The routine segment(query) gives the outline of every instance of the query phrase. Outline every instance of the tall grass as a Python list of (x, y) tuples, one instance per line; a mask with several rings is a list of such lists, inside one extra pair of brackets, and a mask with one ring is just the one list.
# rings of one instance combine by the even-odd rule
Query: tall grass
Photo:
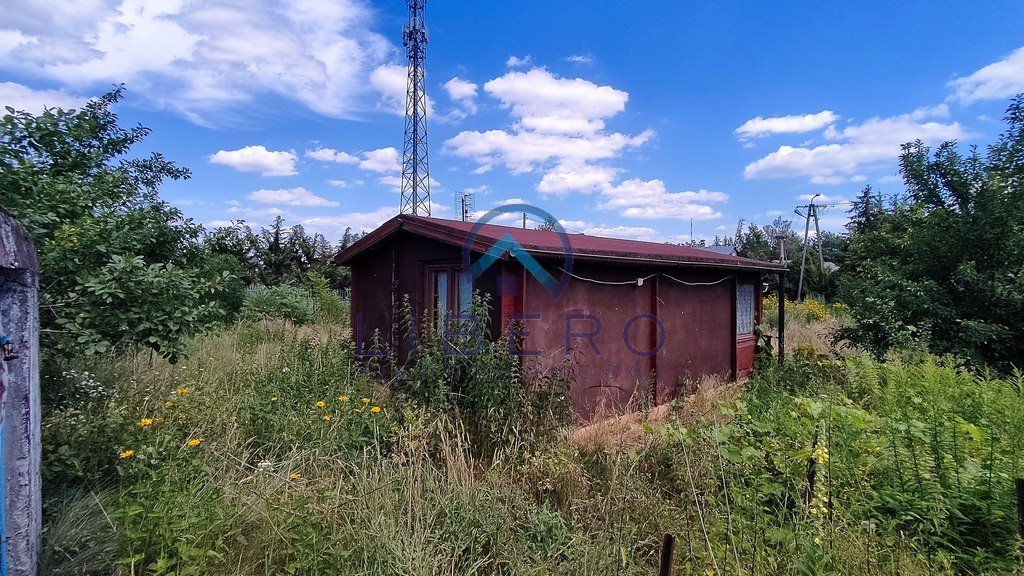
[(384, 386), (355, 363), (345, 329), (333, 324), (298, 327), (282, 322), (245, 323), (196, 343), (188, 360), (174, 366), (143, 356), (114, 356), (74, 367), (58, 380), (44, 425), (47, 571), (66, 574), (654, 574), (663, 533), (677, 535), (676, 574), (901, 574), (1004, 573), (1016, 569), (1009, 478), (1020, 472), (1022, 412), (1019, 383), (970, 375), (951, 364), (924, 357), (882, 364), (860, 357), (839, 363), (801, 352), (783, 369), (768, 368), (752, 379), (744, 393), (702, 399), (700, 407), (682, 402), (658, 423), (636, 418), (631, 441), (575, 442), (561, 419), (542, 430), (534, 419), (502, 419), (515, 428), (481, 451), (481, 422), (468, 422), (475, 405), (456, 398), (496, 378), (494, 370), (473, 375), (460, 363), (434, 403)]

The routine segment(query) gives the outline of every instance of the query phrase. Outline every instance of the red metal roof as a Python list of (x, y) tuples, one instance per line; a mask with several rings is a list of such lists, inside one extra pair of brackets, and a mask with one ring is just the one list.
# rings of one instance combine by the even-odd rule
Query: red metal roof
[[(630, 263), (663, 264), (739, 268), (776, 271), (784, 269), (777, 264), (734, 256), (719, 254), (710, 251), (673, 244), (611, 238), (581, 234), (567, 234), (573, 257), (587, 259), (594, 258), (625, 264)], [(347, 265), (360, 254), (399, 229), (461, 247), (468, 242), (475, 223), (399, 214), (336, 255), (333, 260), (334, 264)], [(531, 254), (559, 256), (564, 253), (562, 238), (556, 232), (486, 224), (479, 227), (472, 242), (473, 252), (484, 253), (507, 233)]]

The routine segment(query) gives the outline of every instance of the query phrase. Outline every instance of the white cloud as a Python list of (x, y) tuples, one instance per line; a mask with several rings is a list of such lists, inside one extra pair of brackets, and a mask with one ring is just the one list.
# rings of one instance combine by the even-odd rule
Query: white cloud
[(362, 155), (363, 159), (359, 163), (359, 167), (364, 170), (382, 173), (388, 173), (401, 172), (401, 161), (400, 156), (396, 148), (392, 147), (387, 147), (365, 152)]
[(292, 206), (317, 206), (332, 207), (339, 206), (339, 203), (316, 195), (303, 187), (295, 187), (297, 188), (269, 190), (271, 189), (261, 189), (249, 194), (248, 199), (261, 204), (274, 204)]
[(571, 192), (580, 192), (587, 193), (607, 189), (614, 180), (619, 170), (611, 167), (586, 164), (567, 164), (563, 163), (556, 166), (545, 173), (536, 189), (544, 194), (562, 195)]
[(784, 145), (766, 156), (747, 165), (744, 170), (745, 178), (790, 178), (805, 177), (815, 184), (831, 185), (863, 180), (866, 169), (896, 162), (902, 144), (919, 139), (930, 146), (946, 140), (965, 138), (971, 136), (958, 122), (946, 123), (926, 119), (948, 114), (948, 107), (919, 108), (911, 113), (885, 118), (873, 118), (860, 124), (851, 124), (841, 129), (830, 126), (823, 133), (824, 137), (834, 142), (813, 147), (796, 147)]
[(600, 207), (607, 209), (617, 209), (621, 215), (628, 217), (643, 218), (668, 218), (705, 220), (719, 218), (722, 214), (708, 204), (727, 201), (728, 196), (724, 193), (705, 190), (678, 192), (668, 192), (663, 182), (657, 179), (644, 181), (639, 179), (629, 179), (604, 191), (604, 201)]
[(827, 204), (844, 203), (849, 201), (847, 198), (833, 195), (825, 195), (819, 194), (816, 199), (813, 194), (802, 194), (797, 197), (798, 200), (806, 202), (810, 202), (813, 198), (816, 204)]
[(837, 121), (840, 117), (828, 109), (818, 113), (801, 115), (791, 115), (765, 118), (758, 116), (746, 122), (734, 131), (742, 141), (753, 138), (762, 137), (770, 134), (787, 133), (802, 133), (820, 129)]
[(458, 77), (454, 77), (443, 85), (449, 97), (459, 106), (448, 115), (453, 119), (459, 120), (476, 113), (478, 108), (476, 102), (477, 92), (478, 88), (477, 84), (464, 80)]
[(532, 64), (532, 57), (528, 55), (522, 58), (514, 56), (509, 57), (506, 62), (506, 66), (511, 68), (514, 67), (524, 67), (528, 66)]
[(343, 235), (346, 228), (351, 227), (352, 231), (358, 233), (372, 231), (398, 214), (399, 207), (397, 202), (392, 206), (385, 206), (369, 212), (354, 212), (342, 214), (335, 216), (321, 216), (305, 219), (300, 222), (307, 231), (318, 232), (330, 239), (337, 240)]
[(547, 134), (529, 131), (511, 132), (500, 130), (490, 130), (486, 132), (464, 131), (445, 142), (445, 149), (457, 156), (472, 159), (480, 165), (479, 171), (484, 172), (496, 165), (504, 165), (514, 173), (532, 172), (539, 165), (553, 160), (561, 162), (570, 161), (581, 163), (586, 161), (608, 159), (617, 156), (622, 150), (641, 146), (653, 137), (653, 131), (648, 130), (635, 136), (618, 133), (604, 133), (575, 136), (560, 134)]
[(457, 101), (468, 100), (474, 99), (477, 95), (478, 86), (474, 83), (462, 79), (458, 77), (454, 77), (446, 82), (444, 86), (450, 98)]
[(592, 55), (588, 54), (584, 54), (582, 55), (571, 55), (566, 58), (566, 61), (574, 63), (583, 64), (587, 65), (592, 64), (593, 60)]
[(306, 157), (325, 162), (332, 162), (348, 164), (354, 164), (359, 163), (359, 158), (345, 152), (336, 150), (329, 148), (318, 148), (314, 150), (308, 150), (304, 153)]
[(1009, 98), (1020, 92), (1024, 92), (1024, 46), (1016, 50), (1003, 59), (988, 65), (965, 77), (957, 78), (948, 84), (954, 91), (951, 99), (967, 104), (978, 101)]
[(4, 10), (4, 31), (0, 36), (0, 68), (59, 82), (78, 91), (107, 87), (114, 82), (123, 82), (158, 106), (175, 111), (198, 123), (225, 122), (225, 117), (244, 115), (254, 107), (239, 107), (261, 96), (271, 94), (331, 117), (350, 117), (363, 112), (372, 89), (367, 81), (369, 73), (389, 57), (394, 47), (382, 36), (372, 31), (375, 16), (363, 1), (322, 2), (295, 0), (282, 4), (264, 0), (228, 0), (213, 2), (122, 0), (41, 0), (20, 3), (16, 9)]
[(230, 151), (221, 150), (209, 157), (211, 163), (225, 165), (242, 172), (260, 172), (262, 176), (289, 176), (297, 174), (296, 165), (297, 156), (294, 151), (270, 151), (260, 144)]
[(330, 185), (343, 188), (351, 186), (351, 184), (345, 180), (335, 179), (331, 179), (327, 181)]
[(563, 220), (558, 221), (568, 233), (581, 233), (591, 236), (631, 239), (645, 241), (664, 241), (668, 239), (654, 228), (643, 226), (628, 226), (601, 224), (596, 224), (582, 220)]
[[(405, 116), (408, 75), (408, 70), (406, 66), (395, 64), (386, 64), (376, 68), (371, 72), (369, 80), (373, 88), (379, 93), (378, 109), (394, 114)], [(432, 98), (427, 94), (427, 114), (428, 118), (432, 117), (434, 112), (434, 103)]]
[(62, 90), (36, 90), (23, 85), (11, 82), (1, 82), (0, 87), (0, 116), (6, 113), (4, 107), (9, 106), (19, 111), (25, 111), (35, 114), (39, 114), (46, 108), (79, 109), (87, 102), (88, 98), (70, 94)]
[(513, 116), (517, 118), (522, 129), (545, 133), (572, 134), (593, 133), (604, 128), (604, 119), (622, 112), (628, 99), (628, 93), (608, 86), (600, 86), (580, 78), (573, 79), (557, 77), (545, 69), (535, 68), (527, 72), (511, 72), (487, 82), (483, 87), (487, 92), (501, 101), (502, 105), (510, 109)]

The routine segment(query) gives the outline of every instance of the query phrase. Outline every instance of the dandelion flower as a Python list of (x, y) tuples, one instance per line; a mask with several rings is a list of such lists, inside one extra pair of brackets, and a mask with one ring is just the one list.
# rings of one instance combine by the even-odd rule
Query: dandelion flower
[(179, 387), (176, 391), (177, 396), (178, 395), (184, 395), (189, 393), (189, 389), (186, 387)]
[(153, 423), (153, 419), (151, 418), (141, 418), (139, 421), (139, 426), (143, 427), (147, 427), (152, 425)]
[(371, 408), (371, 412), (374, 413), (378, 413), (382, 410), (381, 409), (379, 406), (375, 406)]
[(817, 536), (814, 540), (814, 543), (818, 545), (822, 544), (821, 543), (821, 539), (818, 537)]
[(326, 414), (322, 417), (324, 421), (330, 421), (332, 417), (328, 414)]
[(169, 401), (165, 402), (164, 406), (170, 408), (168, 407), (173, 407), (174, 404), (173, 401)]
[(186, 444), (190, 447), (195, 447), (200, 445), (203, 439), (199, 438), (193, 438), (189, 440), (188, 440)]
[(275, 396), (271, 398), (271, 401), (275, 401), (274, 402), (278, 401), (278, 397), (276, 396)]
[(134, 451), (130, 449), (119, 452), (119, 455), (118, 453), (120, 459), (126, 459), (132, 457), (134, 453)]
[(317, 401), (316, 404), (317, 407), (321, 407), (321, 408), (325, 406), (325, 402), (323, 401)]
[(368, 404), (370, 401), (370, 399), (366, 397), (365, 397), (361, 399), (364, 404)]
[(301, 478), (301, 474), (297, 473), (298, 472), (294, 472), (289, 475), (290, 480), (291, 479), (297, 479)]
[(338, 397), (338, 400), (344, 403), (346, 403), (349, 401), (349, 397), (345, 395), (343, 395)]

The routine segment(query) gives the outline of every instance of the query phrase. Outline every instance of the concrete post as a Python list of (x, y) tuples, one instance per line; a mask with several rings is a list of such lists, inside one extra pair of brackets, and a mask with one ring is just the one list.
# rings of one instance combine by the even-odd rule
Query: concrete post
[(0, 497), (0, 576), (26, 576), (35, 574), (39, 547), (41, 516), (39, 357), (38, 333), (39, 329), (38, 290), (39, 263), (34, 243), (20, 223), (4, 210), (0, 209), (0, 339), (7, 335), (9, 343), (0, 353)]

